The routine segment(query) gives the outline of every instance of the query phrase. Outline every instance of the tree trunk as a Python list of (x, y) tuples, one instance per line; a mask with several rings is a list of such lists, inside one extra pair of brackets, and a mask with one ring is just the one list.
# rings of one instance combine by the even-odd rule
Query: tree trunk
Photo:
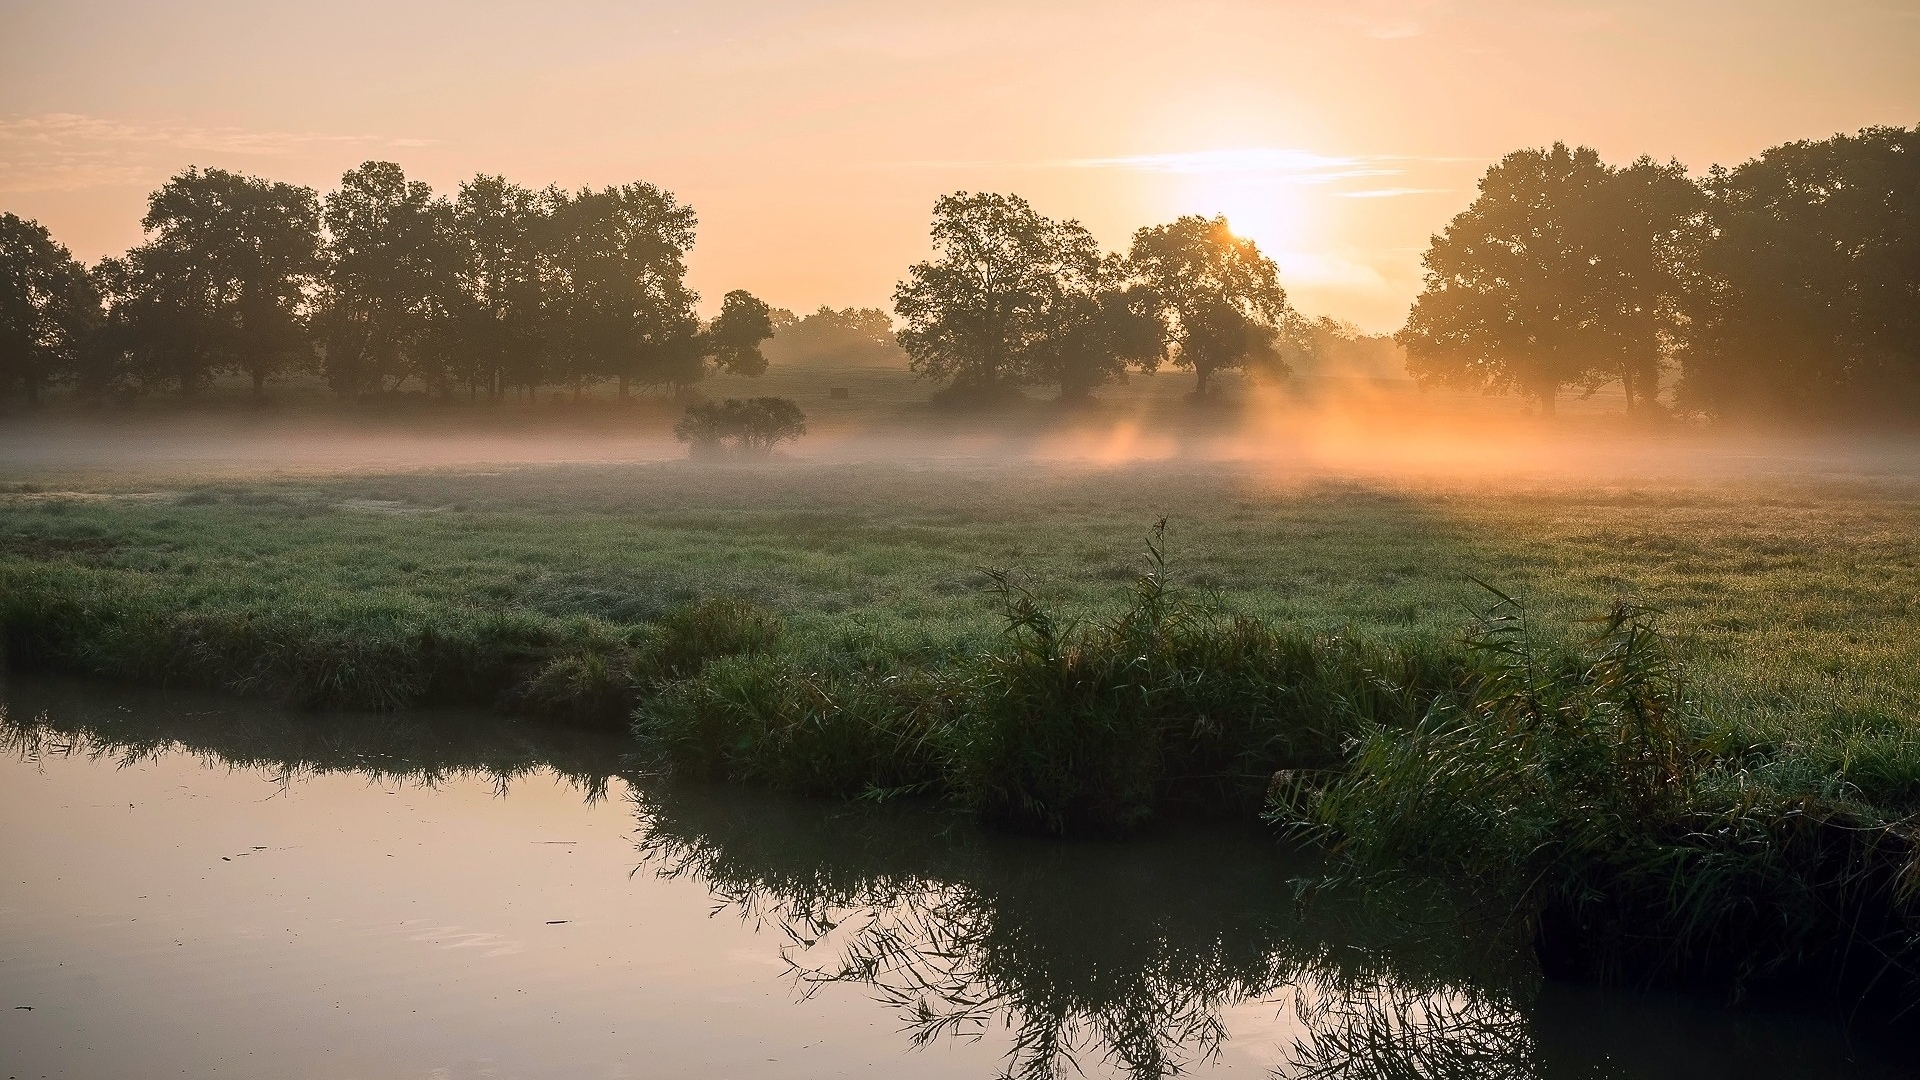
[(264, 369), (256, 366), (250, 370), (252, 385), (251, 399), (256, 405), (265, 403), (264, 387), (265, 373)]
[(1206, 397), (1209, 391), (1209, 383), (1212, 372), (1212, 365), (1202, 364), (1196, 364), (1195, 368), (1197, 379), (1196, 397)]
[(1539, 391), (1539, 399), (1541, 403), (1543, 417), (1554, 417), (1556, 413), (1557, 386), (1549, 385)]

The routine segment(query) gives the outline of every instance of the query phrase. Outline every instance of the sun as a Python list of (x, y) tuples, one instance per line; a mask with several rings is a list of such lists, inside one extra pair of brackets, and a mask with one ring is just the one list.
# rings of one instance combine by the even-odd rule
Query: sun
[(1183, 176), (1179, 212), (1226, 216), (1234, 234), (1253, 240), (1268, 257), (1299, 250), (1306, 244), (1309, 221), (1305, 195), (1300, 185), (1270, 171), (1225, 169)]

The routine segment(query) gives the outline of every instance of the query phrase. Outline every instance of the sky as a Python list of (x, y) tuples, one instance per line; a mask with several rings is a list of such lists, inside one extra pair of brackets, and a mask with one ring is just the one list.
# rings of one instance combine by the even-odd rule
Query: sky
[(1133, 229), (1188, 213), (1221, 213), (1277, 260), (1295, 305), (1379, 332), (1397, 328), (1420, 284), (1420, 257), (1429, 237), (1471, 201), (1478, 176), (1505, 152), (1559, 140), (1596, 147), (1608, 160), (1677, 159), (1696, 171), (1741, 161), (1772, 145), (1878, 124), (1920, 124), (1920, 0), (1643, 0), (1565, 4), (1556, 0), (1218, 0), (1214, 2), (739, 0), (663, 3), (640, 0), (347, 0), (294, 4), (259, 0), (0, 0), (0, 209), (38, 220), (88, 261), (137, 244), (146, 193), (188, 165), (226, 168), (330, 190), (344, 171), (369, 159), (392, 160), (446, 194), (477, 172), (570, 188), (645, 180), (671, 190), (700, 213), (690, 278), (712, 308), (727, 289), (746, 288), (778, 307), (883, 306), (908, 263), (925, 257), (933, 199), (952, 190), (1015, 192), (1050, 216), (1079, 219), (1109, 248), (1123, 249)]

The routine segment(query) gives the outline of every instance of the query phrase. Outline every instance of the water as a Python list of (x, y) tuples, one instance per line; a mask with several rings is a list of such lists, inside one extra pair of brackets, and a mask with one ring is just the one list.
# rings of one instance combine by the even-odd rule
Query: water
[(1421, 900), (1388, 917), (1334, 901), (1297, 906), (1289, 883), (1314, 867), (1260, 835), (1176, 832), (1128, 843), (1068, 844), (988, 834), (931, 810), (861, 810), (621, 775), (618, 741), (469, 715), (380, 718), (289, 715), (247, 704), (13, 679), (0, 699), (0, 1078), (223, 1076), (369, 1080), (488, 1077), (953, 1077), (1111, 1075), (1430, 1077), (1891, 1077), (1908, 1073), (1821, 1019), (1729, 1013), (1698, 1001), (1540, 985), (1514, 950), (1458, 930)]

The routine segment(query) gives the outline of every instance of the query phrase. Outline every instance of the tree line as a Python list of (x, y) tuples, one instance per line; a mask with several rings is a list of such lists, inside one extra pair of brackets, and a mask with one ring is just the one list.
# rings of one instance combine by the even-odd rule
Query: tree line
[[(893, 311), (825, 308), (802, 318), (734, 290), (707, 322), (685, 280), (695, 212), (653, 185), (538, 191), (482, 174), (443, 198), (390, 163), (368, 162), (329, 194), (214, 169), (188, 169), (150, 196), (143, 244), (88, 269), (34, 223), (0, 214), (0, 390), (36, 398), (44, 386), (71, 384), (85, 397), (163, 387), (190, 394), (223, 372), (249, 377), (257, 396), (276, 374), (317, 370), (342, 395), (382, 394), (403, 388), (494, 399), (549, 386), (687, 387), (712, 371), (759, 374), (770, 336), (780, 357), (880, 363), (899, 356), (953, 399), (994, 400), (1046, 385), (1068, 400), (1086, 399), (1104, 384), (1169, 363), (1193, 373), (1196, 396), (1210, 396), (1222, 371), (1284, 376), (1295, 361), (1362, 341), (1349, 327), (1305, 318), (1289, 302), (1275, 263), (1221, 218), (1192, 216), (1137, 230), (1124, 252), (1106, 252), (1078, 221), (1047, 218), (1015, 194), (954, 192), (934, 204), (931, 258), (911, 265), (893, 293)], [(1663, 381), (1680, 411), (1723, 416), (1911, 414), (1920, 401), (1920, 129), (1882, 127), (1775, 147), (1731, 170), (1716, 166), (1696, 181), (1679, 162), (1607, 165), (1594, 150), (1561, 145), (1513, 152), (1485, 172), (1474, 200), (1427, 247), (1424, 287), (1395, 339), (1420, 382), (1524, 393), (1550, 413), (1560, 395), (1618, 382), (1633, 413), (1664, 411)]]
[(1609, 166), (1592, 149), (1555, 146), (1514, 152), (1486, 171), (1474, 202), (1433, 239), (1425, 257), (1425, 285), (1397, 339), (1408, 353), (1410, 373), (1423, 382), (1527, 393), (1550, 413), (1558, 394), (1619, 382), (1634, 413), (1658, 410), (1663, 372), (1677, 369), (1672, 398), (1682, 412), (1735, 417), (1911, 418), (1920, 402), (1920, 128), (1877, 127), (1849, 135), (1780, 145), (1731, 170), (1716, 166), (1696, 182), (1678, 162)]
[(150, 195), (141, 245), (88, 269), (36, 223), (0, 214), (0, 385), (36, 401), (43, 387), (67, 383), (87, 397), (162, 388), (192, 395), (221, 373), (246, 376), (258, 398), (270, 377), (318, 371), (339, 394), (359, 396), (409, 389), (499, 400), (511, 393), (615, 381), (623, 398), (632, 386), (684, 388), (716, 369), (754, 376), (766, 368), (759, 346), (772, 332), (769, 307), (743, 290), (726, 293), (717, 318), (701, 321), (685, 277), (697, 216), (671, 194), (645, 182), (602, 188), (533, 190), (496, 176), (477, 175), (447, 199), (388, 162), (370, 162), (348, 173), (324, 200), (312, 189), (215, 169), (189, 168)]

